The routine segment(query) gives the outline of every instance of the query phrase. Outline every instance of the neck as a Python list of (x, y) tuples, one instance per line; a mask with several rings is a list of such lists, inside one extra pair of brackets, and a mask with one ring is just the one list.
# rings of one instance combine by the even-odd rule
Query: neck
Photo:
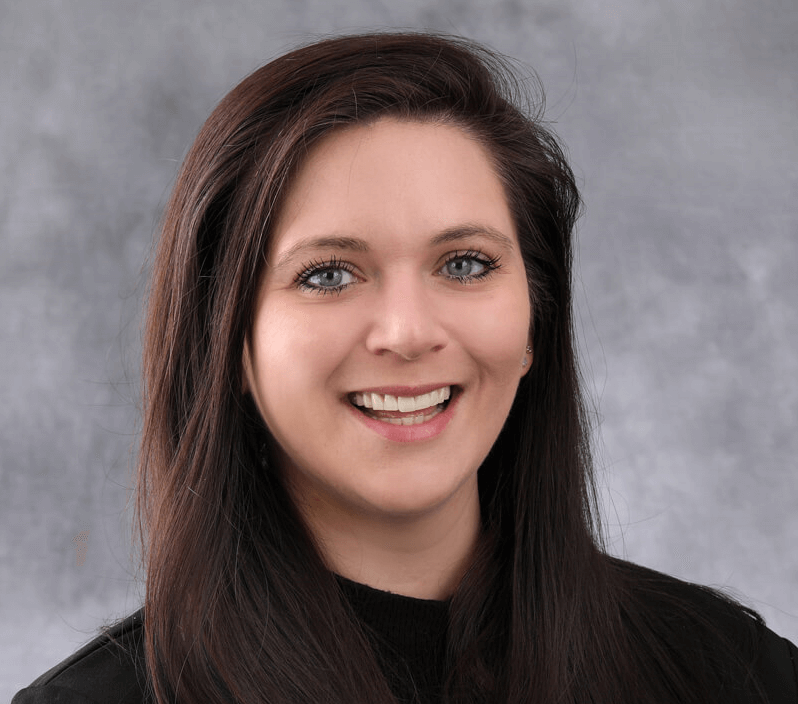
[(451, 596), (471, 563), (480, 529), (479, 500), (475, 481), (474, 491), (461, 496), (453, 503), (413, 515), (380, 515), (350, 512), (342, 514), (339, 507), (325, 511), (316, 503), (313, 511), (301, 510), (330, 570), (348, 579), (374, 588), (420, 599), (442, 600)]

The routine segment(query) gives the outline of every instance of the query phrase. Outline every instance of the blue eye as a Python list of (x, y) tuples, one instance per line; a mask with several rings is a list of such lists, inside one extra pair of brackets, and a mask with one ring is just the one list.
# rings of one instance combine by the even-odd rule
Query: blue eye
[(313, 262), (296, 277), (295, 283), (298, 287), (324, 295), (328, 293), (339, 293), (358, 280), (352, 272), (352, 267), (347, 263), (334, 259), (324, 262)]
[(469, 251), (464, 253), (457, 252), (445, 262), (440, 272), (449, 277), (462, 283), (471, 283), (485, 278), (500, 266), (499, 261), (500, 257), (486, 258), (481, 252)]
[(473, 258), (457, 258), (448, 261), (444, 266), (448, 271), (449, 275), (456, 278), (465, 278), (481, 274), (480, 266), (483, 270), (486, 265)]
[[(310, 262), (297, 276), (294, 283), (298, 288), (322, 295), (333, 293), (339, 294), (345, 289), (358, 281), (352, 265), (347, 262), (332, 258), (331, 260)], [(487, 277), (500, 266), (498, 257), (489, 258), (481, 252), (471, 250), (453, 253), (437, 272), (445, 277), (462, 284), (474, 283)]]
[[(349, 272), (340, 268), (327, 268), (319, 271), (309, 276), (305, 282), (321, 288), (337, 288), (351, 284), (355, 280), (353, 275)], [(344, 281), (347, 277), (352, 280)]]

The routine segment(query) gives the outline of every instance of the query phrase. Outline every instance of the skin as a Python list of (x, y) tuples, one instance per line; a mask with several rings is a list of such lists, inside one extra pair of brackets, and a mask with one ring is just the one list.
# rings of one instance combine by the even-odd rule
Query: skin
[[(504, 190), (483, 146), (457, 126), (386, 119), (332, 132), (313, 148), (291, 187), (273, 233), (250, 338), (244, 354), (245, 385), (278, 444), (279, 463), (291, 493), (331, 570), (372, 587), (420, 598), (437, 599), (449, 597), (468, 566), (480, 528), (477, 471), (501, 430), (526, 367), (531, 313), (523, 261)], [(429, 385), (457, 384), (463, 390), (446, 428), (436, 437), (414, 442), (394, 442), (372, 431), (352, 413), (347, 396), (353, 391), (389, 385)], [(318, 244), (296, 250), (304, 241), (331, 236), (363, 240), (359, 249)], [(475, 276), (487, 269), (478, 259), (452, 259), (467, 252), (484, 260), (500, 256), (497, 269), (466, 284), (455, 275)], [(477, 226), (461, 240), (430, 244), (432, 237), (461, 225)], [(334, 284), (349, 284), (335, 294), (308, 290)], [(316, 271), (303, 288), (296, 279), (310, 268)], [(501, 245), (486, 232), (502, 234), (507, 241)]]

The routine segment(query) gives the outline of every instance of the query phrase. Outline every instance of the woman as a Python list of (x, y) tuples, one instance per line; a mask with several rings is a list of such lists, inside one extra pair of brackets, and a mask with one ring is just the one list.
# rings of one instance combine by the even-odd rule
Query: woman
[(331, 39), (288, 53), (248, 77), (221, 102), (202, 129), (186, 160), (168, 205), (153, 275), (144, 348), (145, 410), (138, 490), (138, 514), (146, 552), (147, 584), (145, 607), (19, 694), (15, 702), (88, 701), (227, 702), (798, 702), (795, 647), (766, 629), (756, 615), (712, 592), (609, 557), (600, 549), (585, 418), (577, 380), (571, 328), (571, 234), (580, 204), (573, 176), (554, 137), (518, 107), (522, 92), (501, 58), (464, 40), (419, 34), (384, 34)]

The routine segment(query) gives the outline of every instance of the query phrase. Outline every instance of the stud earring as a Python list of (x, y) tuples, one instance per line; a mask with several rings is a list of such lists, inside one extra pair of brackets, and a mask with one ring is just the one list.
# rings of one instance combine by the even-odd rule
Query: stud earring
[[(528, 362), (527, 358), (525, 356), (522, 360), (522, 366), (527, 366)], [(530, 355), (533, 351), (530, 345), (526, 347), (526, 352)]]

